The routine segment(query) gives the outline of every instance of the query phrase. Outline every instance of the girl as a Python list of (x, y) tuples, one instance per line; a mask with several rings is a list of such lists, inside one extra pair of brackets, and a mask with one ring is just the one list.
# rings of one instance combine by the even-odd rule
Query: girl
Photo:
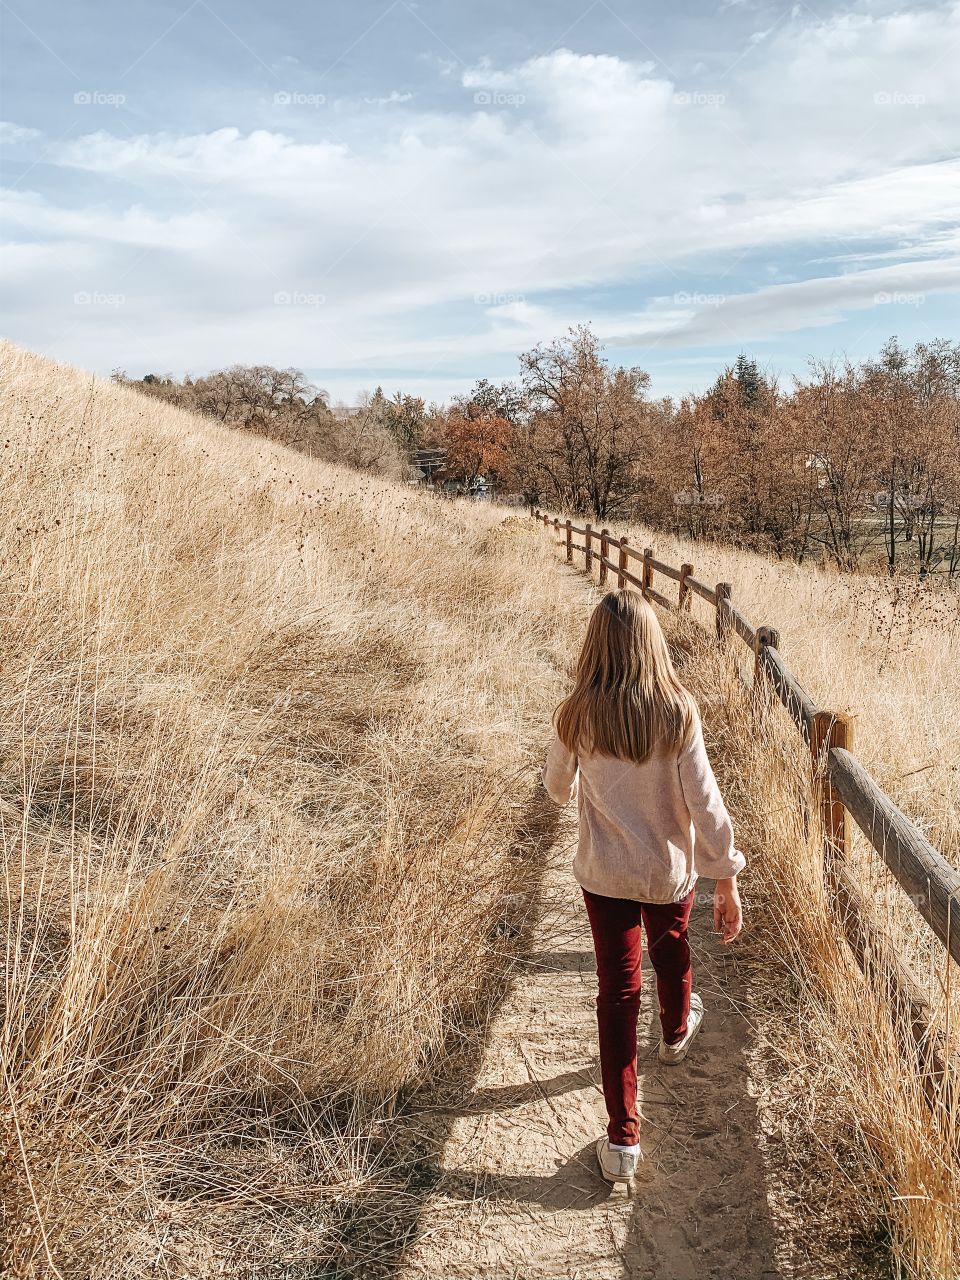
[(603, 1177), (611, 1181), (632, 1180), (640, 1157), (637, 1094), (637, 1024), (640, 999), (642, 920), (656, 976), (662, 1034), (658, 1058), (668, 1065), (682, 1061), (705, 1016), (700, 995), (691, 993), (691, 968), (687, 929), (698, 873), (715, 879), (714, 924), (726, 944), (739, 934), (743, 919), (736, 878), (745, 864), (707, 757), (696, 703), (675, 674), (664, 637), (651, 605), (635, 590), (621, 590), (607, 594), (593, 612), (578, 661), (575, 687), (554, 713), (555, 735), (543, 773), (544, 788), (558, 805), (579, 799), (579, 845), (571, 868), (582, 889), (593, 936), (599, 980), (597, 1007), (602, 1084), (609, 1121), (606, 1135), (597, 1139), (597, 1155)]

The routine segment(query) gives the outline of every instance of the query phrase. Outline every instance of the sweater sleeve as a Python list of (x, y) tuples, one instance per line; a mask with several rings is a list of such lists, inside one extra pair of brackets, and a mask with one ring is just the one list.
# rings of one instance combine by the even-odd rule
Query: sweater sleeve
[(578, 763), (576, 755), (565, 747), (559, 738), (555, 736), (547, 754), (546, 762), (541, 774), (542, 783), (548, 795), (557, 804), (564, 805), (576, 798), (578, 787)]
[(736, 849), (733, 827), (718, 787), (705, 747), (700, 718), (697, 714), (679, 756), (679, 769), (681, 785), (695, 831), (694, 864), (697, 873), (716, 879), (736, 876), (744, 867), (747, 859)]

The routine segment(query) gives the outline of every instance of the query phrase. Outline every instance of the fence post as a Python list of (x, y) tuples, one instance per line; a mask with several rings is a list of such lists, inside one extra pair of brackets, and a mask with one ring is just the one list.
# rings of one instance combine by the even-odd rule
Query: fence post
[(690, 610), (691, 604), (692, 594), (686, 582), (687, 577), (693, 573), (693, 565), (688, 563), (683, 563), (680, 568), (679, 590), (678, 611)]
[(623, 589), (626, 585), (626, 577), (624, 576), (627, 570), (628, 556), (627, 548), (628, 546), (628, 538), (625, 534), (620, 540), (619, 545), (618, 570), (618, 589)]
[(566, 559), (566, 563), (572, 563), (573, 557), (572, 534), (572, 522), (568, 518), (565, 523)]
[(648, 547), (644, 549), (643, 554), (642, 573), (641, 582), (644, 596), (652, 586), (653, 582), (653, 568), (651, 562), (653, 555), (652, 549)]
[(609, 530), (603, 527), (600, 537), (600, 553), (599, 578), (599, 585), (605, 585), (607, 577), (607, 567), (606, 563), (609, 553)]
[(730, 622), (723, 604), (730, 599), (732, 592), (732, 585), (726, 582), (716, 583), (715, 593), (716, 597), (716, 632), (718, 641), (725, 642), (729, 632)]
[(757, 629), (755, 645), (754, 683), (753, 692), (758, 695), (764, 686), (765, 673), (762, 658), (762, 650), (769, 647), (779, 649), (780, 645), (780, 634), (776, 629), (766, 626), (761, 626)]
[(585, 548), (585, 568), (588, 575), (592, 575), (592, 563), (593, 559), (592, 542), (593, 533), (591, 522), (585, 522), (584, 544)]
[(828, 867), (833, 858), (844, 858), (850, 847), (849, 819), (842, 801), (831, 785), (828, 768), (828, 753), (834, 746), (850, 750), (852, 745), (852, 722), (844, 714), (820, 710), (816, 712), (813, 719), (810, 744), (815, 774), (815, 783), (824, 834), (824, 854)]
[(559, 532), (560, 524), (559, 520), (556, 516), (553, 520), (553, 528), (555, 537), (559, 537)]

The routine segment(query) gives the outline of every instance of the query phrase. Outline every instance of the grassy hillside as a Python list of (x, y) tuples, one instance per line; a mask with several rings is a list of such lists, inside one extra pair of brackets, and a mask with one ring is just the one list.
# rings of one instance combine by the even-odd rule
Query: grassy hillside
[[(674, 615), (667, 624), (675, 642), (690, 643), (697, 658), (684, 666), (684, 676), (701, 698), (713, 734), (712, 753), (747, 856), (747, 933), (740, 954), (756, 954), (760, 970), (751, 1001), (759, 1039), (754, 1064), (770, 1134), (769, 1166), (789, 1175), (786, 1196), (801, 1206), (793, 1220), (813, 1222), (820, 1246), (804, 1276), (830, 1275), (829, 1266), (817, 1269), (829, 1238), (891, 1251), (904, 1276), (941, 1277), (960, 1274), (960, 1113), (956, 1107), (931, 1114), (911, 1062), (915, 1046), (892, 1031), (887, 994), (863, 981), (823, 885), (822, 838), (810, 789), (810, 759), (805, 745), (777, 703), (752, 704), (731, 662), (721, 656), (695, 623)], [(657, 557), (675, 565), (692, 562), (701, 581), (731, 581), (734, 601), (753, 623), (777, 626), (786, 658), (818, 704), (853, 716), (855, 750), (894, 799), (953, 863), (960, 867), (960, 711), (960, 594), (897, 579), (844, 576), (766, 559), (748, 552), (678, 539), (644, 528), (629, 529), (631, 545), (654, 547)], [(931, 1021), (955, 1056), (960, 1009), (954, 965), (874, 851), (856, 831), (850, 865), (870, 906), (874, 923), (916, 975), (930, 1004)], [(730, 651), (745, 668), (751, 655), (737, 640)], [(711, 610), (695, 600), (695, 618), (710, 625)], [(677, 586), (658, 580), (657, 586), (675, 600)]]
[[(694, 562), (697, 575), (708, 582), (730, 581), (737, 606), (755, 624), (770, 624), (780, 630), (782, 652), (818, 706), (850, 715), (853, 727), (853, 749), (896, 803), (955, 867), (960, 863), (960, 591), (931, 582), (919, 583), (914, 579), (844, 575), (770, 560), (749, 552), (665, 537), (645, 528), (631, 531), (633, 545), (651, 545), (670, 563)], [(918, 976), (944, 1032), (951, 1038), (960, 1022), (960, 1002), (945, 953), (871, 847), (854, 827), (853, 863), (878, 920)], [(750, 657), (739, 643), (735, 647), (745, 665)], [(755, 799), (763, 796), (765, 779), (760, 777)]]
[(818, 705), (853, 717), (854, 748), (884, 788), (954, 864), (960, 866), (960, 684), (955, 676), (960, 658), (960, 591), (935, 582), (920, 583), (909, 576), (895, 578), (849, 575), (768, 558), (746, 551), (672, 537), (649, 529), (629, 529), (632, 545), (654, 547), (658, 557), (674, 564), (693, 562), (696, 576), (710, 584), (731, 581), (734, 601), (752, 622), (779, 628), (784, 656)]
[[(357, 1227), (376, 1217), (380, 1186), (396, 1191), (392, 1103), (477, 1039), (534, 900), (539, 874), (535, 768), (593, 595), (561, 567), (549, 535), (524, 516), (480, 505), (454, 504), (335, 469), (6, 346), (0, 348), (0, 834), (5, 852), (2, 1127), (3, 1264), (10, 1275), (85, 1278), (364, 1275), (372, 1247)], [(745, 699), (730, 664), (685, 617), (666, 623), (688, 679), (703, 703), (711, 748), (750, 862), (743, 960), (757, 957), (755, 1082), (766, 1122), (780, 1138), (765, 1154), (770, 1172), (798, 1167), (777, 1211), (821, 1243), (828, 1221), (846, 1246), (882, 1221), (907, 1274), (949, 1274), (958, 1256), (956, 1133), (936, 1128), (877, 999), (859, 979), (822, 891), (818, 833), (800, 820), (809, 796), (808, 766), (796, 735)], [(780, 627), (785, 653), (819, 704), (854, 713), (857, 751), (908, 813), (958, 862), (957, 599), (887, 580), (848, 579), (633, 529), (631, 539), (710, 581), (728, 580), (748, 617)], [(956, 996), (942, 957), (873, 856), (860, 849), (857, 866), (889, 930), (924, 979), (948, 1035), (956, 1024)]]
[(220, 1275), (224, 1256), (236, 1274), (305, 1274), (339, 1258), (352, 1205), (375, 1185), (377, 1123), (398, 1088), (422, 1078), (453, 1029), (469, 1035), (487, 979), (508, 949), (497, 922), (523, 911), (537, 859), (514, 856), (562, 663), (582, 603), (538, 572), (553, 552), (524, 522), (479, 506), (455, 506), (319, 464), (4, 345), (0, 469), (0, 830), (6, 854), (4, 931), (7, 962), (3, 1027), (5, 1264), (12, 1274), (43, 1274), (52, 1261), (62, 1276)]

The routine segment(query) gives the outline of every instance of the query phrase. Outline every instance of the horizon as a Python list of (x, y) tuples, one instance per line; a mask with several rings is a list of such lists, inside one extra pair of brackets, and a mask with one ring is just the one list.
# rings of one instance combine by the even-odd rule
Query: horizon
[(744, 0), (699, 1), (680, 13), (628, 14), (604, 2), (530, 7), (519, 14), (504, 4), (360, 3), (313, 10), (283, 2), (264, 15), (246, 0), (224, 13), (207, 3), (80, 6), (39, 0), (29, 8), (3, 4), (3, 148), (7, 337), (42, 353), (102, 373), (196, 375), (237, 363), (299, 367), (336, 402), (351, 404), (376, 386), (446, 402), (483, 379), (516, 379), (520, 352), (591, 323), (612, 362), (646, 369), (653, 398), (703, 391), (742, 351), (784, 382), (804, 372), (810, 359), (874, 356), (893, 334), (905, 344), (958, 336), (956, 296), (960, 286), (960, 108), (947, 65), (960, 37), (960, 4), (782, 6)]

